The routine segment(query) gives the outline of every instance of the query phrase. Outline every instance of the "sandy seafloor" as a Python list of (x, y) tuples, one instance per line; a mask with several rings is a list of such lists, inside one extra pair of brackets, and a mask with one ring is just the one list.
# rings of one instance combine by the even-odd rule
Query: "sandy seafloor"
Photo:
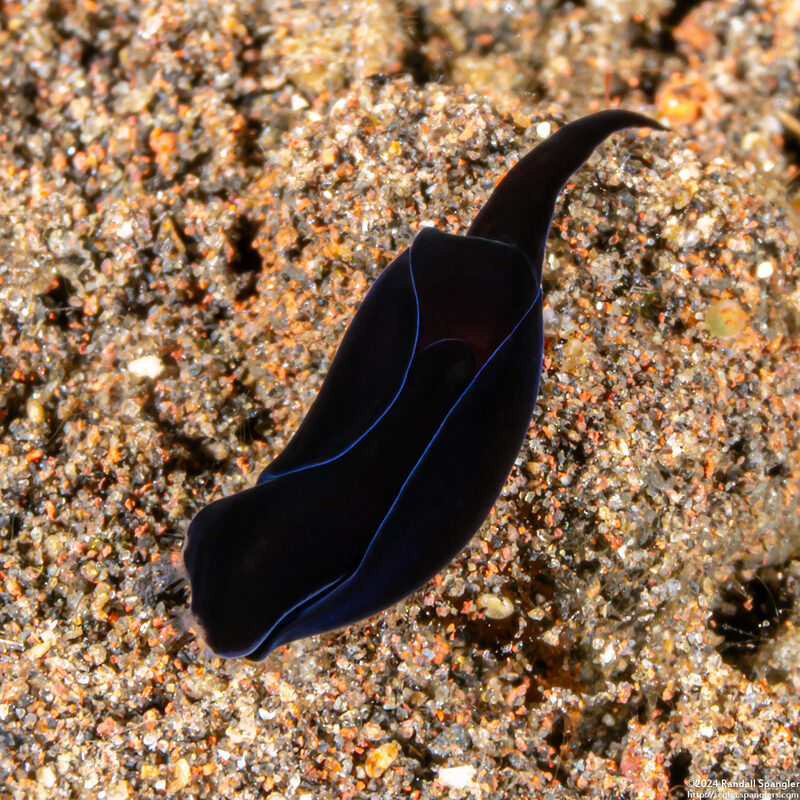
[[(800, 7), (794, 0), (687, 3), (648, 0), (361, 2), (6, 0), (0, 14), (0, 798), (481, 798), (681, 798), (709, 781), (722, 797), (788, 797), (800, 775), (800, 527), (798, 523), (799, 217)], [(565, 121), (611, 105), (656, 115), (674, 134), (631, 132), (611, 138), (563, 192), (550, 236), (545, 274), (547, 339), (542, 389), (528, 437), (494, 511), (465, 551), (431, 583), (396, 607), (349, 629), (282, 647), (260, 664), (212, 657), (192, 630), (179, 563), (186, 524), (206, 502), (248, 486), (290, 438), (321, 383), (338, 340), (368, 286), (424, 223), (461, 233), (509, 165)]]

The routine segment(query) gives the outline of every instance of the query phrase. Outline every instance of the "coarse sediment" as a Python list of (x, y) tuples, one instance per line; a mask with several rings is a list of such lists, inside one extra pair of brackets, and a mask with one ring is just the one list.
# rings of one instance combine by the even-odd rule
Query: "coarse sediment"
[[(37, 0), (3, 5), (0, 35), (0, 458), (0, 783), (10, 798), (434, 798), (665, 798), (691, 781), (797, 780), (800, 626), (798, 407), (800, 277), (795, 153), (800, 21), (792, 3), (765, 2), (744, 10), (725, 0), (679, 11), (667, 2), (562, 3), (274, 4), (188, 0), (75, 4)], [(462, 233), (508, 166), (564, 122), (611, 103), (657, 115), (675, 134), (629, 133), (611, 138), (564, 190), (549, 239), (545, 276), (547, 340), (542, 390), (527, 441), (492, 515), (462, 555), (421, 592), (364, 624), (281, 648), (262, 664), (214, 659), (191, 630), (179, 551), (191, 515), (212, 499), (245, 488), (289, 439), (316, 394), (341, 334), (372, 280), (424, 223)]]

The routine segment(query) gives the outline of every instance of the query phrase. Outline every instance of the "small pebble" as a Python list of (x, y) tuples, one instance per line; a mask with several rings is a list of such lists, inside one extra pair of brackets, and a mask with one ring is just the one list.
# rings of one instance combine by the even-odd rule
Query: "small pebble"
[(338, 149), (334, 146), (327, 147), (322, 150), (321, 157), (322, 164), (327, 167), (333, 166), (336, 162), (338, 155)]
[(490, 619), (497, 620), (504, 619), (510, 616), (514, 611), (514, 605), (512, 601), (503, 596), (490, 593), (484, 593), (478, 597), (476, 604), (479, 610), (483, 612), (486, 617)]
[(140, 377), (156, 378), (162, 372), (164, 368), (163, 364), (159, 358), (155, 356), (143, 356), (130, 362), (128, 366), (129, 371)]
[(739, 303), (731, 299), (725, 299), (714, 303), (706, 313), (705, 320), (709, 330), (713, 335), (722, 338), (729, 338), (737, 335), (743, 330), (747, 322), (748, 316)]
[(228, 449), (223, 442), (212, 442), (207, 444), (205, 448), (209, 455), (217, 461), (222, 463), (228, 456)]
[(291, 99), (291, 107), (292, 111), (299, 111), (303, 109), (308, 107), (308, 103), (300, 94), (294, 94)]
[(131, 795), (130, 786), (126, 780), (121, 780), (108, 791), (107, 800), (125, 800)]
[(32, 398), (27, 401), (26, 410), (27, 417), (30, 423), (37, 426), (45, 422), (45, 409), (42, 403), (38, 399)]
[(184, 788), (189, 782), (191, 778), (191, 769), (188, 761), (184, 758), (179, 758), (175, 763), (173, 767), (173, 778), (168, 787), (168, 791), (172, 793)]
[(51, 788), (55, 786), (56, 782), (56, 777), (54, 772), (49, 766), (45, 765), (46, 766), (39, 767), (36, 771), (36, 776), (37, 782), (46, 788)]
[(445, 786), (452, 789), (463, 789), (472, 785), (476, 770), (475, 766), (467, 765), (439, 768), (437, 775), (438, 781)]
[(560, 334), (560, 318), (551, 305), (545, 305), (543, 309), (543, 324), (545, 336), (554, 338)]
[(399, 746), (394, 742), (387, 742), (368, 752), (365, 762), (365, 771), (370, 778), (376, 778), (381, 776), (397, 758), (400, 750)]
[(120, 239), (127, 240), (132, 238), (134, 232), (132, 224), (130, 221), (126, 220), (119, 226), (117, 230), (117, 234)]
[(758, 264), (756, 272), (758, 278), (763, 279), (771, 277), (774, 271), (773, 265), (771, 261), (765, 260)]

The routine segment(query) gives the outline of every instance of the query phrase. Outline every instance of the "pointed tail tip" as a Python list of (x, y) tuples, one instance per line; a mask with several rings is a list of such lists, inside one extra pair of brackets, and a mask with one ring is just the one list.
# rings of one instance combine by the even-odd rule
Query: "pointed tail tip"
[(638, 127), (653, 129), (660, 132), (671, 132), (671, 129), (666, 125), (655, 119), (642, 115), (643, 124)]
[(650, 128), (659, 131), (672, 131), (668, 126), (653, 118), (638, 112), (615, 108), (608, 108), (588, 115), (575, 121), (586, 120), (598, 120), (604, 117), (609, 118), (619, 125), (619, 130), (627, 127)]
[(644, 128), (649, 128), (659, 132), (673, 132), (671, 128), (668, 125), (664, 124), (657, 120), (644, 115), (640, 115), (643, 122), (639, 127)]

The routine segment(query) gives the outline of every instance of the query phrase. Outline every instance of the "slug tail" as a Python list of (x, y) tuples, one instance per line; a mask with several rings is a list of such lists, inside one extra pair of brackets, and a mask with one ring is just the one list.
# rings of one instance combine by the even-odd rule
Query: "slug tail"
[(661, 124), (641, 114), (623, 110), (612, 109), (598, 112), (565, 125), (524, 157), (508, 172), (470, 226), (466, 235), (498, 240), (518, 245), (539, 270), (558, 194), (572, 175), (582, 166), (597, 146), (613, 133), (630, 127), (646, 127), (665, 130)]

